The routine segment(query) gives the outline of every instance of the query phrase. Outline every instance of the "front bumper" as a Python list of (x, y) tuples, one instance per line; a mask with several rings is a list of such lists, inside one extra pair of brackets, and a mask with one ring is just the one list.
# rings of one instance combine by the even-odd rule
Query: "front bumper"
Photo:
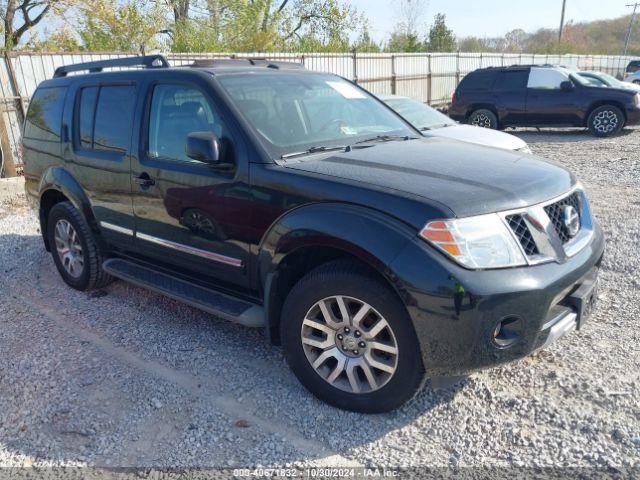
[(636, 125), (640, 124), (640, 106), (633, 106), (635, 107), (631, 107), (627, 108), (626, 113), (627, 120), (626, 121), (626, 125)]
[[(582, 306), (576, 303), (575, 296), (582, 286), (595, 282), (604, 251), (604, 238), (600, 227), (594, 222), (594, 232), (589, 243), (576, 254), (563, 263), (551, 263), (507, 269), (475, 271), (462, 268), (440, 255), (421, 240), (412, 241), (392, 263), (391, 268), (400, 280), (397, 286), (402, 295), (421, 345), (424, 366), (429, 375), (464, 375), (478, 369), (522, 358), (580, 327), (577, 323)], [(505, 319), (517, 319), (520, 325), (516, 342), (506, 346), (496, 343), (495, 336), (496, 326)], [(420, 258), (428, 258), (426, 262), (416, 261)]]

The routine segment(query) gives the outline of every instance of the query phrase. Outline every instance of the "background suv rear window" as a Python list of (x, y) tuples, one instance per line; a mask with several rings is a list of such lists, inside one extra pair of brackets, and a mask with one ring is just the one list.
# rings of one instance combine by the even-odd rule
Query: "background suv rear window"
[(494, 90), (518, 90), (526, 88), (529, 75), (529, 70), (516, 70), (514, 71), (507, 71), (501, 72), (496, 81), (494, 86)]
[(25, 122), (24, 133), (23, 137), (49, 141), (60, 141), (60, 136), (62, 119), (62, 115), (66, 91), (66, 87), (58, 87), (54, 88), (41, 88), (36, 91), (31, 100)]
[(496, 75), (496, 71), (481, 71), (472, 72), (465, 76), (462, 80), (459, 87), (460, 90), (487, 90), (492, 88)]

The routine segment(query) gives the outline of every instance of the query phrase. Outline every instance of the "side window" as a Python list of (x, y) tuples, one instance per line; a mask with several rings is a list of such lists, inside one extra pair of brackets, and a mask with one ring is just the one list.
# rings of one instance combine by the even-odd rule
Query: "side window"
[(528, 84), (528, 88), (545, 89), (560, 89), (560, 84), (564, 81), (570, 80), (568, 74), (556, 69), (548, 68), (532, 68), (529, 77)]
[(94, 150), (102, 150), (126, 153), (130, 145), (132, 129), (132, 123), (135, 99), (135, 88), (131, 86), (104, 86), (100, 88), (96, 109), (93, 146)]
[(126, 153), (130, 147), (135, 99), (135, 86), (108, 85), (99, 87), (86, 87), (81, 89), (76, 114), (75, 124), (77, 145), (84, 149), (114, 152), (122, 154)]
[(492, 88), (496, 76), (496, 72), (492, 70), (477, 70), (466, 75), (462, 80), (459, 87), (459, 91), (484, 90), (488, 90)]
[(80, 100), (78, 125), (79, 131), (79, 138), (81, 147), (85, 149), (89, 149), (93, 148), (93, 129), (95, 114), (95, 108), (98, 92), (98, 87), (89, 87), (81, 89)]
[(24, 128), (24, 137), (33, 139), (59, 142), (60, 138), (62, 123), (62, 114), (67, 87), (56, 87), (54, 88), (40, 88), (34, 94), (30, 102)]
[(224, 151), (225, 144), (228, 140), (227, 130), (219, 115), (213, 109), (201, 91), (193, 87), (182, 85), (160, 84), (153, 89), (149, 118), (148, 139), (148, 150), (147, 155), (152, 158), (162, 158), (190, 162), (194, 162), (186, 154), (186, 144), (188, 135), (193, 132), (208, 131), (215, 133), (220, 140)]
[(503, 71), (498, 77), (494, 86), (494, 90), (508, 91), (526, 89), (529, 76), (529, 72), (526, 70), (516, 70), (514, 71)]

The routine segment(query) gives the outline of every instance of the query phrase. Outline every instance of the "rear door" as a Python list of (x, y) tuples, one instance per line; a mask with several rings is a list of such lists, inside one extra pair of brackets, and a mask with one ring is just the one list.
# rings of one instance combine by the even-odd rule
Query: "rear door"
[(81, 83), (75, 92), (70, 142), (65, 145), (65, 157), (68, 161), (68, 168), (87, 194), (92, 205), (93, 211), (102, 233), (110, 243), (132, 246), (135, 220), (131, 200), (131, 145), (133, 117), (135, 106), (137, 87), (135, 83), (119, 82)]
[(501, 125), (519, 125), (526, 122), (526, 107), (527, 85), (529, 74), (529, 68), (524, 68), (520, 69), (510, 69), (499, 72), (493, 87), (494, 99), (494, 104), (498, 113)]
[(582, 124), (580, 116), (581, 112), (580, 89), (576, 87), (571, 91), (563, 91), (560, 84), (565, 81), (570, 81), (569, 73), (563, 70), (554, 68), (540, 68), (532, 67), (530, 73), (527, 87), (526, 114), (526, 123), (530, 125), (553, 125), (566, 126)]
[[(133, 207), (136, 219), (136, 248), (139, 253), (190, 275), (197, 274), (202, 281), (231, 283), (233, 288), (246, 286), (249, 256), (248, 242), (252, 211), (251, 193), (247, 181), (248, 163), (242, 141), (220, 110), (205, 83), (193, 77), (193, 81), (157, 81), (148, 85), (144, 109), (140, 120), (141, 132), (138, 148), (139, 154), (133, 161), (132, 176), (134, 183)], [(213, 131), (220, 141), (222, 154), (233, 168), (221, 168), (189, 158), (186, 154), (187, 137), (191, 132)]]

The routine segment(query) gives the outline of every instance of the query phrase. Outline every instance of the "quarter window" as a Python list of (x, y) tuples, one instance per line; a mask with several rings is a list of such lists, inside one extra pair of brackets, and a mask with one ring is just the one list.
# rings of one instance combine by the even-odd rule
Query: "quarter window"
[(81, 89), (81, 96), (79, 112), (79, 120), (78, 120), (80, 140), (80, 144), (82, 148), (89, 149), (93, 148), (93, 128), (95, 113), (95, 106), (98, 93), (98, 87), (89, 87)]
[(25, 122), (24, 133), (25, 137), (39, 140), (52, 141), (60, 141), (60, 135), (62, 123), (62, 115), (66, 91), (66, 87), (57, 87), (55, 88), (41, 88), (36, 91), (31, 100)]
[(213, 109), (201, 91), (195, 88), (183, 85), (160, 84), (156, 86), (153, 91), (150, 110), (148, 135), (148, 156), (152, 158), (162, 158), (190, 162), (194, 162), (186, 154), (186, 148), (187, 138), (190, 133), (208, 131), (215, 133), (225, 147), (227, 131), (220, 117)]

